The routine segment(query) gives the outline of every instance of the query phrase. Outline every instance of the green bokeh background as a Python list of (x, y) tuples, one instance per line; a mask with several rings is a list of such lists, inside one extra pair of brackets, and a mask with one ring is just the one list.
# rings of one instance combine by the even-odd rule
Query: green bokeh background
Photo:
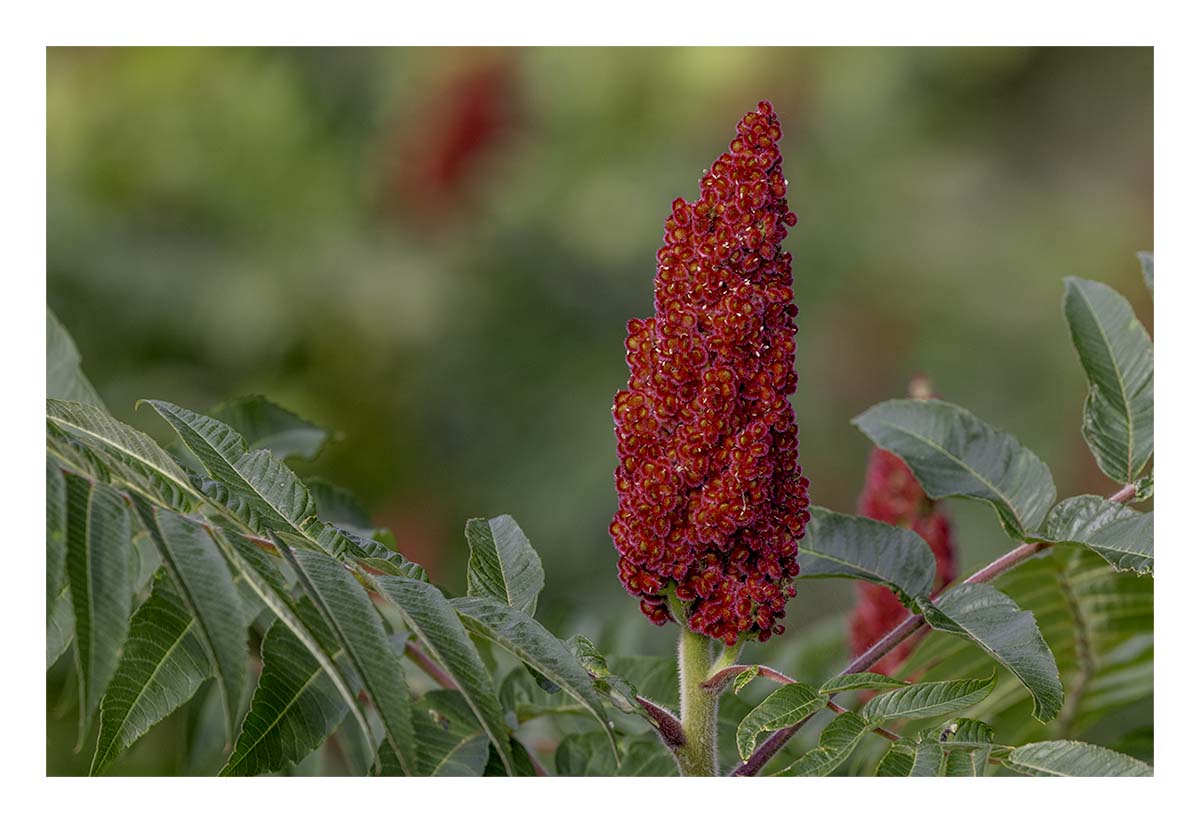
[[(624, 321), (651, 313), (654, 257), (672, 198), (695, 198), (699, 174), (728, 143), (738, 118), (761, 98), (773, 101), (784, 128), (782, 149), (797, 225), (789, 235), (799, 308), (797, 413), (801, 456), (816, 504), (852, 511), (869, 444), (847, 421), (873, 403), (903, 394), (910, 375), (924, 372), (942, 395), (1014, 434), (1050, 464), (1062, 495), (1109, 490), (1078, 434), (1085, 383), (1060, 315), (1061, 277), (1074, 274), (1107, 282), (1126, 294), (1151, 330), (1151, 307), (1133, 253), (1153, 247), (1152, 50), (1144, 49), (543, 49), (51, 49), (48, 53), (48, 302), (77, 339), (88, 374), (115, 414), (161, 436), (166, 432), (135, 399), (158, 396), (198, 410), (239, 394), (262, 393), (343, 435), (301, 471), (352, 488), (439, 584), (461, 591), (466, 554), (461, 524), (470, 516), (512, 513), (543, 556), (548, 582), (538, 614), (554, 629), (591, 631), (626, 653), (665, 651), (672, 633), (648, 625), (617, 582), (607, 526), (615, 505), (611, 399), (628, 375), (623, 359)], [(469, 152), (453, 185), (435, 192), (410, 181), (454, 134), (464, 84), (481, 77), (498, 127)], [(779, 650), (850, 608), (850, 583), (805, 584)], [(989, 509), (954, 503), (965, 571), (979, 565), (1008, 543)], [(185, 768), (162, 753), (176, 718), (131, 753), (124, 771), (159, 772)], [(86, 769), (86, 759), (51, 741), (50, 772)], [(69, 711), (51, 736), (71, 740)]]

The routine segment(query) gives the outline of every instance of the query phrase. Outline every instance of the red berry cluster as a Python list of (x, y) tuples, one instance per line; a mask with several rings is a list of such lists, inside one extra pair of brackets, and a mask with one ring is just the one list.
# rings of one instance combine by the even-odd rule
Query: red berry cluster
[(700, 197), (694, 202), (675, 199), (657, 258), (654, 317), (629, 321), (627, 343), (628, 388), (617, 393), (613, 408), (620, 461), (614, 476), (620, 505), (610, 527), (621, 581), (656, 625), (671, 619), (665, 599), (670, 586), (685, 608), (689, 630), (733, 644), (745, 633), (763, 640), (784, 630), (778, 622), (795, 590), (790, 580), (799, 573), (795, 542), (806, 532), (809, 482), (798, 465), (797, 428), (789, 397), (797, 388), (791, 257), (780, 246), (797, 217), (788, 209), (778, 141), (782, 133), (770, 103), (762, 102), (739, 122), (735, 139), (700, 180)]
[[(912, 529), (928, 543), (936, 559), (935, 595), (956, 577), (956, 552), (949, 519), (925, 493), (903, 461), (887, 451), (875, 448), (869, 460), (864, 488), (858, 503), (859, 514), (880, 521)], [(861, 581), (858, 586), (858, 602), (850, 618), (851, 650), (855, 656), (867, 650), (881, 637), (905, 619), (910, 613), (891, 590)], [(888, 675), (896, 670), (912, 651), (916, 639), (911, 637), (875, 664), (872, 671)]]

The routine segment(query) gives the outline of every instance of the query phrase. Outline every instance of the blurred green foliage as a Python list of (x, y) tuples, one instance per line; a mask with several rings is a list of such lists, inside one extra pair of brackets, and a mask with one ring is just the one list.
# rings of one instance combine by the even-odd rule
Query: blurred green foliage
[[(544, 558), (548, 585), (539, 612), (550, 626), (585, 630), (619, 653), (661, 652), (674, 638), (648, 624), (619, 587), (607, 526), (615, 505), (611, 399), (628, 377), (622, 350), (626, 319), (651, 314), (655, 250), (673, 197), (695, 198), (699, 173), (727, 145), (739, 116), (763, 98), (772, 100), (784, 126), (783, 154), (798, 225), (789, 235), (799, 309), (797, 410), (802, 459), (816, 504), (853, 511), (869, 445), (846, 421), (877, 401), (902, 395), (911, 374), (929, 374), (941, 395), (1014, 434), (1050, 464), (1062, 495), (1110, 491), (1078, 434), (1085, 383), (1060, 316), (1063, 275), (1103, 280), (1127, 295), (1148, 327), (1152, 313), (1133, 252), (1152, 248), (1152, 51), (1148, 49), (51, 49), (48, 53), (48, 302), (80, 344), (86, 371), (115, 414), (161, 434), (149, 412), (132, 410), (137, 397), (162, 397), (199, 409), (239, 394), (262, 393), (344, 435), (303, 472), (353, 488), (440, 584), (461, 592), (466, 553), (461, 524), (471, 516), (513, 513)], [(849, 608), (851, 583), (806, 584), (772, 656), (801, 664), (814, 643), (839, 658), (837, 619), (814, 628), (817, 618)], [(989, 510), (954, 503), (966, 571), (1007, 547)]]

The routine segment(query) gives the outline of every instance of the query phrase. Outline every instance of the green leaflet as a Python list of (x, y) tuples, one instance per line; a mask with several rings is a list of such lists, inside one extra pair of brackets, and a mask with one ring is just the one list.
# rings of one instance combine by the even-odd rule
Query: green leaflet
[(415, 753), (408, 687), (398, 655), (389, 642), (381, 620), (365, 591), (339, 561), (325, 554), (304, 550), (291, 550), (276, 537), (275, 541), (347, 655), (368, 696), (379, 712), (383, 722), (386, 741), (404, 772), (411, 774), (415, 765)]
[(56, 601), (66, 584), (67, 532), (67, 485), (62, 471), (54, 460), (47, 456), (46, 469), (46, 581), (47, 624), (49, 625), (54, 615)]
[[(347, 713), (347, 706), (337, 686), (299, 638), (285, 623), (277, 619), (264, 636), (261, 651), (263, 669), (248, 712), (245, 717), (233, 750), (220, 775), (254, 775), (274, 772), (300, 762), (338, 728)], [(331, 632), (309, 599), (301, 599), (297, 604), (297, 614), (336, 665), (346, 660), (345, 652), (338, 648)]]
[(166, 507), (183, 511), (189, 510), (200, 497), (181, 468), (152, 438), (115, 419), (101, 409), (66, 401), (46, 399), (46, 416), (49, 438), (53, 441), (69, 438), (88, 449), (91, 463), (77, 468), (96, 476), (96, 461), (104, 465), (109, 477), (100, 478), (131, 487)]
[(103, 402), (80, 368), (81, 357), (72, 338), (51, 310), (47, 306), (46, 329), (47, 334), (46, 351), (46, 397), (88, 404), (101, 409), (105, 408)]
[(70, 593), (69, 587), (64, 585), (61, 591), (51, 603), (47, 626), (46, 661), (46, 668), (50, 669), (60, 658), (70, 645), (74, 632), (74, 620), (73, 603)]
[(124, 751), (156, 724), (186, 703), (214, 672), (204, 647), (195, 634), (196, 620), (179, 596), (167, 572), (163, 569), (155, 577), (150, 596), (134, 614), (120, 662), (101, 703), (99, 736), (90, 771), (93, 775), (101, 773)]
[(743, 761), (748, 760), (756, 745), (758, 737), (763, 733), (794, 725), (825, 705), (828, 699), (818, 694), (812, 687), (802, 683), (795, 683), (782, 686), (770, 694), (766, 699), (747, 714), (737, 728), (736, 739), (738, 751)]
[(1147, 288), (1153, 293), (1154, 287), (1154, 257), (1153, 252), (1141, 251), (1137, 254)]
[(1124, 297), (1106, 285), (1085, 279), (1070, 277), (1065, 279), (1064, 314), (1069, 325), (1072, 340), (1088, 379), (1089, 389), (1084, 408), (1083, 435), (1099, 466), (1106, 475), (1120, 483), (1133, 483), (1153, 454), (1153, 350), (1151, 340)]
[(544, 573), (540, 558), (514, 519), (507, 514), (486, 520), (478, 518), (467, 520), (465, 532), (470, 550), (467, 574), (467, 594), (473, 597), (491, 597), (531, 616), (535, 614), (538, 595), (544, 586)]
[(423, 581), (399, 577), (377, 577), (370, 582), (399, 609), (410, 626), (429, 652), (457, 684), (471, 711), (478, 719), (505, 766), (512, 772), (512, 756), (508, 741), (508, 730), (492, 679), (454, 609), (437, 588)]
[(1047, 542), (1079, 545), (1096, 552), (1118, 571), (1132, 571), (1138, 574), (1153, 574), (1153, 512), (1143, 513), (1122, 504), (1094, 495), (1084, 495), (1063, 500), (1051, 511), (1039, 532), (1039, 536)]
[(851, 421), (878, 446), (903, 458), (930, 498), (963, 497), (985, 501), (995, 508), (1006, 530), (1015, 537), (1025, 538), (1039, 526), (1057, 495), (1048, 467), (1010, 435), (991, 426), (960, 407), (938, 400), (892, 400), (878, 404)]
[(616, 742), (607, 720), (599, 694), (586, 671), (562, 642), (525, 613), (490, 598), (465, 597), (449, 601), (462, 617), (464, 626), (473, 633), (491, 640), (504, 648), (523, 662), (538, 671), (581, 703), (602, 727), (615, 754)]
[(936, 563), (928, 544), (915, 532), (867, 518), (842, 514), (816, 506), (809, 509), (812, 517), (804, 537), (798, 542), (800, 577), (840, 576), (888, 586), (906, 603), (931, 593), (936, 573)]
[(68, 525), (66, 566), (74, 614), (76, 659), (80, 690), (80, 738), (85, 735), (104, 692), (117, 667), (122, 646), (128, 633), (132, 606), (132, 585), (130, 577), (131, 528), (128, 507), (116, 490), (73, 475), (66, 477)]
[(840, 692), (862, 690), (880, 691), (908, 685), (905, 681), (872, 672), (859, 672), (850, 674), (836, 676), (825, 682), (819, 689), (819, 693), (825, 695), (832, 695)]
[(170, 572), (180, 597), (196, 620), (194, 631), (213, 664), (225, 707), (227, 741), (232, 742), (234, 729), (241, 709), (246, 677), (246, 642), (249, 616), (244, 613), (242, 602), (223, 554), (203, 525), (182, 515), (153, 508), (146, 500), (133, 495), (139, 516)]
[(925, 682), (901, 687), (875, 696), (862, 708), (862, 715), (870, 724), (879, 725), (890, 720), (905, 719), (930, 718), (961, 711), (983, 700), (997, 684), (995, 671), (987, 680), (962, 680)]
[(304, 535), (317, 520), (315, 507), (307, 490), (290, 469), (267, 450), (248, 451), (244, 438), (225, 423), (159, 400), (144, 400), (152, 407), (176, 430), (189, 450), (193, 453), (215, 481), (240, 500), (260, 519), (260, 528)]
[(329, 630), (322, 621), (313, 621), (309, 615), (291, 596), (282, 577), (257, 548), (238, 535), (230, 532), (218, 532), (218, 542), (231, 566), (237, 569), (243, 581), (303, 645), (306, 651), (317, 663), (336, 689), (355, 722), (368, 749), (374, 751), (375, 745), (370, 726), (357, 701), (358, 684), (354, 677), (344, 673), (325, 650), (319, 637), (324, 637)]
[(224, 402), (211, 410), (209, 416), (227, 424), (243, 436), (249, 450), (266, 449), (282, 461), (294, 457), (304, 460), (314, 460), (332, 436), (330, 431), (306, 420), (262, 396), (253, 395)]
[[(487, 736), (461, 694), (450, 690), (435, 690), (427, 693), (412, 706), (412, 723), (418, 742), (415, 774), (422, 776), (475, 777), (483, 775), (488, 762), (490, 748)], [(391, 751), (381, 750), (380, 756), (384, 766), (384, 775), (399, 776), (401, 772)]]
[(1005, 763), (1011, 770), (1027, 775), (1042, 776), (1149, 777), (1154, 773), (1146, 764), (1127, 755), (1084, 742), (1060, 740), (1032, 743), (1019, 747), (1010, 753)]
[(810, 751), (778, 774), (782, 776), (795, 776), (800, 777), (829, 775), (847, 759), (864, 736), (870, 731), (874, 724), (868, 722), (854, 712), (846, 712), (835, 717), (821, 733), (819, 747)]
[(1021, 610), (1008, 596), (985, 584), (961, 584), (950, 589), (934, 604), (925, 602), (922, 606), (929, 624), (936, 630), (946, 631), (966, 636), (1020, 679), (1034, 698), (1034, 716), (1044, 723), (1056, 716), (1063, 706), (1063, 690), (1055, 660), (1040, 632), (1033, 613)]

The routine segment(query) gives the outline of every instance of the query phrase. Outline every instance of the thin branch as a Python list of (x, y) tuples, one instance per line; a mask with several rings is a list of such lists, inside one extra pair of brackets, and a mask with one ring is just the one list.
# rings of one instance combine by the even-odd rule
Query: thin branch
[[(845, 667), (840, 674), (845, 675), (866, 671), (922, 626), (926, 622), (923, 615), (913, 614), (885, 635), (870, 648)], [(964, 583), (985, 583), (1019, 565), (1053, 544), (1045, 542), (1029, 542), (1014, 548), (966, 579)], [(730, 776), (751, 776), (757, 774), (766, 764), (805, 723), (807, 719), (774, 733), (759, 746), (747, 761), (732, 771)], [(1125, 503), (1133, 499), (1136, 493), (1136, 485), (1128, 484), (1109, 497), (1110, 502)]]
[(458, 691), (458, 685), (449, 674), (430, 657), (425, 652), (416, 641), (406, 640), (404, 652), (421, 669), (443, 688)]

